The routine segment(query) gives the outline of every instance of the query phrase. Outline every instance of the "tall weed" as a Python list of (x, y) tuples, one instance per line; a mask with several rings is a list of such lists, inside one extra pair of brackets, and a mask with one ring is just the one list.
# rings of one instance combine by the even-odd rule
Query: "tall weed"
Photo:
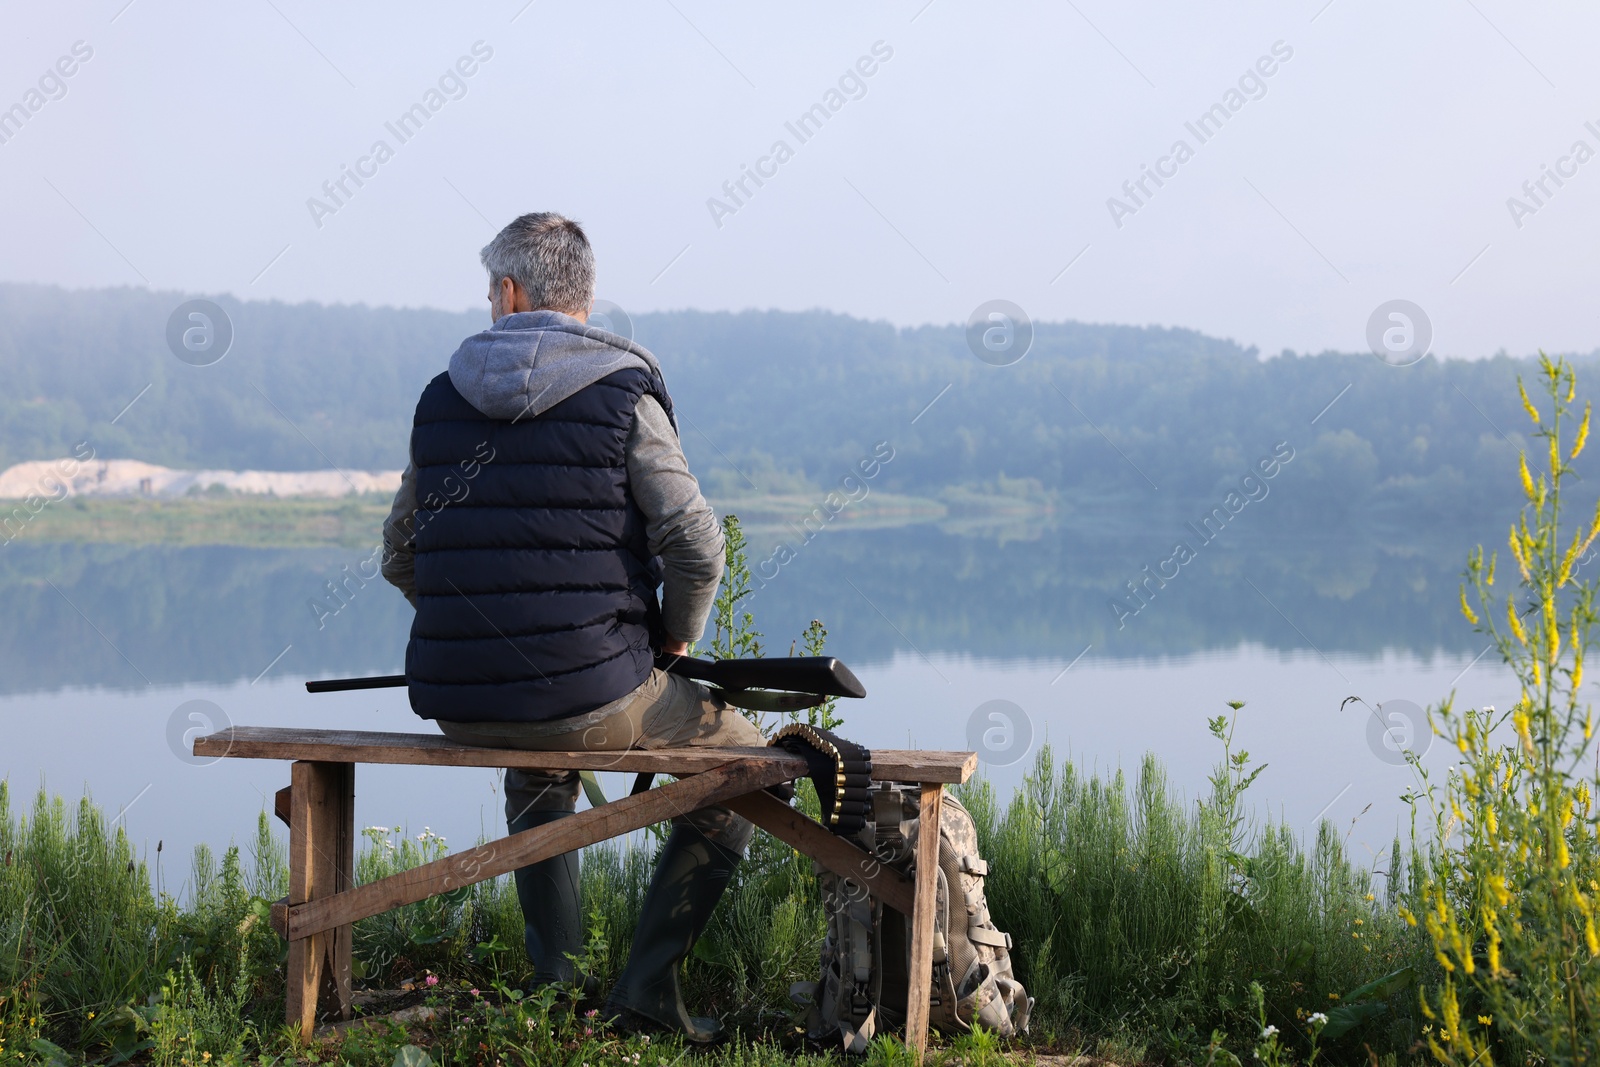
[(1595, 582), (1577, 577), (1600, 530), (1600, 510), (1570, 533), (1562, 527), (1564, 494), (1572, 492), (1572, 465), (1584, 449), (1591, 424), (1588, 403), (1571, 439), (1562, 436), (1574, 419), (1575, 373), (1569, 362), (1541, 357), (1540, 410), (1519, 380), (1521, 399), (1546, 456), (1536, 479), (1524, 453), (1518, 471), (1527, 502), (1508, 539), (1515, 568), (1496, 589), (1497, 557), (1475, 550), (1466, 574), (1476, 608), (1461, 589), (1463, 615), (1491, 638), (1521, 685), (1521, 694), (1510, 710), (1437, 708), (1434, 729), (1457, 745), (1463, 760), (1439, 785), (1416, 763), (1422, 784), (1415, 798), (1432, 806), (1433, 834), (1419, 862), (1425, 880), (1415, 912), (1431, 939), (1442, 974), (1423, 999), (1429, 1049), (1440, 1062), (1448, 1064), (1536, 1063), (1585, 1066), (1600, 1063), (1600, 947), (1595, 910), (1600, 903), (1600, 853), (1595, 806), (1600, 770), (1594, 767), (1594, 711), (1581, 696), (1585, 658), (1594, 645)]
[[(1252, 832), (1241, 799), (1253, 776), (1247, 755), (1226, 747), (1209, 798), (1189, 807), (1176, 797), (1155, 757), (1145, 757), (1136, 778), (1087, 776), (1046, 746), (1041, 747), (1023, 786), (1002, 810), (988, 781), (976, 781), (961, 789), (990, 869), (985, 888), (996, 923), (1012, 935), (1019, 976), (1037, 998), (1034, 1028), (1061, 1034), (1142, 1035), (1164, 1054), (1178, 1057), (1204, 1048), (1213, 1029), (1240, 1036), (1259, 1030), (1251, 983), (1260, 983), (1265, 1014), (1290, 1043), (1309, 1050), (1314, 1033), (1313, 1015), (1340, 1012), (1354, 993), (1363, 1009), (1323, 1038), (1353, 1048), (1404, 1049), (1415, 1032), (1414, 1010), (1404, 991), (1430, 953), (1387, 900), (1379, 902), (1371, 873), (1351, 863), (1333, 826), (1324, 822), (1308, 850), (1287, 827), (1269, 823)], [(1227, 747), (1232, 723), (1223, 717), (1212, 724)], [(1374, 979), (1398, 976), (1380, 990), (1361, 990)]]

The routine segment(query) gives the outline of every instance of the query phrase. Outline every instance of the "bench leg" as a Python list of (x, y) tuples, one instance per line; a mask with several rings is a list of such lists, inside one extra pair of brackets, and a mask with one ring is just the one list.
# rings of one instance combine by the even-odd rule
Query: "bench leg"
[[(336, 796), (338, 800), (335, 816), (337, 834), (334, 852), (334, 877), (333, 892), (340, 893), (354, 887), (354, 858), (355, 836), (354, 813), (354, 763), (330, 764), (336, 771)], [(333, 978), (341, 1019), (348, 1020), (352, 1017), (353, 941), (353, 924), (344, 924), (333, 931), (329, 947), (328, 966)]]
[(919, 824), (915, 861), (915, 894), (913, 906), (908, 984), (906, 1044), (917, 1063), (921, 1063), (925, 1052), (928, 1028), (940, 837), (939, 826), (944, 786), (936, 783), (925, 783), (920, 787)]
[[(348, 889), (353, 883), (354, 853), (354, 764), (298, 761), (292, 765), (290, 795), (289, 906), (300, 904)], [(346, 925), (289, 943), (286, 987), (286, 1021), (309, 1040), (314, 1028), (324, 969), (334, 985), (342, 1018), (351, 1017), (351, 927)]]

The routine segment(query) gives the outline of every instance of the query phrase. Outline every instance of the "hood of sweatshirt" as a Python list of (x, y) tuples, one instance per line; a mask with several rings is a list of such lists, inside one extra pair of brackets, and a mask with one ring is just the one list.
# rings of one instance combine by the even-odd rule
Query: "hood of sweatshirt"
[(549, 309), (505, 315), (488, 329), (465, 339), (450, 359), (449, 372), (452, 384), (472, 406), (490, 418), (512, 420), (534, 417), (616, 371), (636, 367), (660, 378), (660, 366), (652, 353), (624, 337), (583, 323), (571, 316)]

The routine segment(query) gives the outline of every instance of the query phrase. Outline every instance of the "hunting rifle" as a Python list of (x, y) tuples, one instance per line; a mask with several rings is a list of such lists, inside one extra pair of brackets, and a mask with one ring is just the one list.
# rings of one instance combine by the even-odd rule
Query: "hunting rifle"
[[(865, 687), (848, 667), (834, 657), (798, 657), (710, 660), (681, 656), (657, 656), (656, 668), (700, 681), (716, 688), (732, 705), (756, 710), (786, 711), (815, 706), (830, 697), (864, 698)], [(406, 686), (406, 675), (383, 676), (306, 681), (307, 692), (316, 693)]]

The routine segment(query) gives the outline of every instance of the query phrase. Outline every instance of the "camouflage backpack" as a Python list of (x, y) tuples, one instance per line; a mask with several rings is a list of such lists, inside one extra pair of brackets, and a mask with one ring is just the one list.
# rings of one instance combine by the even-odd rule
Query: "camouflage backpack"
[[(975, 827), (969, 812), (947, 793), (941, 813), (930, 1016), (930, 1024), (944, 1034), (968, 1032), (975, 1023), (1006, 1038), (1026, 1030), (1033, 1001), (1013, 974), (1009, 954), (1012, 939), (992, 925), (982, 885), (988, 867), (978, 853)], [(790, 994), (797, 1004), (808, 1006), (807, 1033), (816, 1041), (839, 1035), (846, 1051), (862, 1053), (876, 1033), (903, 1026), (906, 1014), (910, 940), (908, 919), (868, 895), (863, 885), (817, 867), (827, 921), (819, 982), (796, 983)], [(873, 853), (880, 863), (911, 876), (919, 826), (917, 792), (886, 783), (872, 791), (872, 820), (851, 839)]]

